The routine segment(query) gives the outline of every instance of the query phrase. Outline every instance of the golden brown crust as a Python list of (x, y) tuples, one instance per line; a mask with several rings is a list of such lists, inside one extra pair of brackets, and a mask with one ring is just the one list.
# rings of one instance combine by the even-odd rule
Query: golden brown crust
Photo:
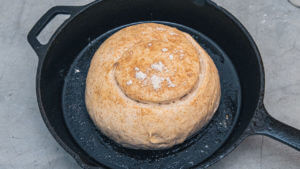
[(102, 132), (124, 146), (133, 148), (150, 149), (160, 149), (170, 147), (176, 144), (181, 143), (188, 137), (195, 133), (209, 121), (219, 105), (220, 93), (220, 84), (217, 70), (212, 60), (208, 55), (191, 36), (174, 28), (163, 25), (150, 23), (131, 26), (123, 29), (113, 35), (102, 44), (93, 57), (89, 70), (86, 82), (86, 105), (89, 113), (94, 122)]

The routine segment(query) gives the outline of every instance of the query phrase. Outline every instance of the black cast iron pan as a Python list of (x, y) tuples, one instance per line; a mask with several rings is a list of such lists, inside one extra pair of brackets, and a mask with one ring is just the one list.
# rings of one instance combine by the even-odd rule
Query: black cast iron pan
[[(300, 131), (274, 119), (268, 114), (263, 105), (264, 85), (264, 73), (262, 61), (258, 50), (253, 40), (241, 23), (225, 10), (208, 0), (102, 0), (83, 6), (76, 7), (70, 6), (60, 6), (50, 9), (36, 24), (28, 34), (28, 40), (39, 57), (39, 62), (36, 80), (36, 87), (38, 102), (42, 116), (50, 132), (63, 148), (75, 158), (80, 166), (84, 168), (189, 168), (197, 167), (205, 168), (215, 163), (229, 153), (243, 140), (249, 135), (260, 134), (271, 137), (300, 151)], [(181, 144), (165, 150), (150, 151), (127, 149), (117, 144), (99, 132), (94, 126), (87, 113), (84, 102), (85, 81), (90, 61), (95, 51), (105, 39), (115, 32), (127, 26), (144, 22), (155, 22), (175, 27), (190, 34), (203, 46), (213, 59), (220, 73), (222, 95), (220, 106), (210, 123), (192, 137)], [(42, 45), (36, 38), (43, 28), (58, 14), (69, 14), (70, 18), (65, 21), (55, 33), (46, 45)]]

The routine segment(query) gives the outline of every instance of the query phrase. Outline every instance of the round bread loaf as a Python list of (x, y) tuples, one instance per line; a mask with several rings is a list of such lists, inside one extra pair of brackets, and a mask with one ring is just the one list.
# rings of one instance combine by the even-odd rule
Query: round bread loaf
[(200, 129), (212, 118), (219, 104), (220, 96), (220, 84), (218, 72), (212, 60), (209, 56), (190, 35), (168, 26), (154, 23), (146, 23), (127, 27), (114, 34), (105, 41), (96, 52), (91, 62), (86, 82), (86, 87), (85, 100), (88, 112), (95, 125), (106, 135), (118, 143), (126, 147), (137, 149), (163, 149), (181, 143)]

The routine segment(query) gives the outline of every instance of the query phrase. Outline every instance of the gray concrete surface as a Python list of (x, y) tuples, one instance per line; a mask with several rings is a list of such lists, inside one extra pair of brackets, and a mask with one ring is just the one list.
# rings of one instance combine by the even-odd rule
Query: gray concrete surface
[[(35, 76), (38, 59), (26, 40), (27, 33), (42, 14), (51, 7), (57, 5), (81, 5), (90, 2), (90, 0), (1, 0), (0, 11), (0, 169), (78, 169), (76, 162), (58, 145), (49, 133), (43, 122), (38, 109), (35, 93)], [(244, 0), (216, 0), (216, 2), (230, 11), (244, 24), (254, 38), (259, 48), (263, 58), (266, 74), (266, 85), (265, 104), (270, 113), (276, 118), (299, 129), (300, 129), (300, 26), (300, 9), (291, 5), (285, 0), (254, 0), (250, 1)], [(211, 168), (212, 169), (300, 169), (300, 153), (278, 142), (263, 136), (252, 136), (247, 139), (233, 152)], [(50, 27), (43, 36), (50, 36), (52, 31)]]

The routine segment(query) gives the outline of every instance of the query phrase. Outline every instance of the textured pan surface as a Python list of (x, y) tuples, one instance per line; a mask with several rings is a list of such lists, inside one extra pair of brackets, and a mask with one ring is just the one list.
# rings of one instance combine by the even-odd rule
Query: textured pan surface
[(62, 98), (63, 102), (63, 114), (68, 128), (73, 137), (80, 147), (98, 162), (112, 168), (189, 168), (203, 161), (212, 154), (225, 142), (232, 130), (237, 120), (239, 113), (241, 101), (241, 90), (238, 77), (233, 65), (226, 54), (211, 40), (202, 34), (190, 28), (178, 24), (165, 22), (156, 22), (175, 27), (193, 36), (198, 42), (208, 53), (214, 61), (218, 69), (220, 75), (222, 95), (220, 105), (211, 122), (194, 136), (183, 143), (166, 150), (155, 151), (135, 150), (123, 148), (99, 132), (90, 119), (85, 107), (84, 95), (85, 89), (85, 82), (90, 61), (95, 52), (104, 40), (117, 31), (129, 25), (125, 25), (114, 29), (100, 36), (84, 48), (73, 63), (65, 80)]

